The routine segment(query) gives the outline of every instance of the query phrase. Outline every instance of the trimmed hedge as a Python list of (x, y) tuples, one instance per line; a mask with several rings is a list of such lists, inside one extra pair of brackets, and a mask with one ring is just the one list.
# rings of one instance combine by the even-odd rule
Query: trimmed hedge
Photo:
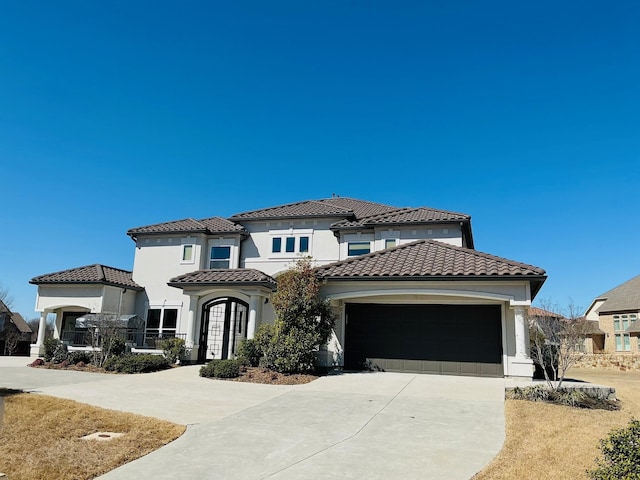
[(207, 364), (202, 366), (199, 373), (201, 377), (210, 378), (237, 378), (240, 374), (240, 363), (236, 360), (212, 360)]
[(105, 370), (123, 373), (147, 373), (166, 369), (170, 368), (170, 362), (164, 357), (159, 355), (145, 354), (130, 354), (117, 357), (112, 357), (107, 360), (104, 365)]

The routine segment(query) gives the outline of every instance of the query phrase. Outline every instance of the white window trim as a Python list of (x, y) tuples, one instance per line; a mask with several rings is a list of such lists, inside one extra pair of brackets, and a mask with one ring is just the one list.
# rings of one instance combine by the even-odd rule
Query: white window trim
[[(196, 257), (196, 238), (192, 237), (185, 237), (180, 239), (181, 249), (180, 247), (179, 256), (180, 264), (194, 264)], [(184, 260), (184, 251), (187, 246), (191, 246), (192, 250), (191, 260)]]
[(372, 233), (366, 233), (356, 232), (358, 233), (344, 235), (344, 258), (353, 258), (361, 255), (349, 255), (349, 243), (364, 243), (369, 242), (369, 253), (375, 252), (375, 235)]
[[(160, 318), (159, 325), (157, 329), (159, 334), (161, 334), (166, 331), (168, 331), (176, 334), (180, 332), (181, 314), (181, 305), (172, 305), (167, 304), (163, 305), (149, 305), (146, 312), (145, 317), (145, 331), (146, 333), (149, 329), (147, 325), (148, 319), (148, 311), (152, 309), (160, 310)], [(164, 328), (164, 324), (165, 310), (169, 309), (177, 311), (176, 326), (175, 328)], [(156, 330), (154, 327), (150, 330)]]
[(239, 256), (239, 250), (237, 244), (237, 240), (234, 238), (226, 238), (223, 237), (219, 238), (215, 238), (209, 240), (207, 245), (206, 262), (205, 268), (209, 269), (212, 260), (211, 255), (212, 247), (230, 247), (229, 260), (229, 269), (238, 268)]

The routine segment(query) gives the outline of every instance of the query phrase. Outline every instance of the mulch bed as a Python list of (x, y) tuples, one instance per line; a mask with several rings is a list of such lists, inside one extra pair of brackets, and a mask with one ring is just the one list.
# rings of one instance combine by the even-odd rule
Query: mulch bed
[[(241, 372), (240, 377), (229, 379), (227, 380), (240, 382), (279, 385), (292, 385), (305, 384), (313, 381), (320, 377), (319, 375), (309, 374), (283, 374), (268, 369), (257, 367), (247, 367)], [(30, 367), (48, 369), (82, 371), (96, 373), (117, 374), (91, 364), (85, 364), (81, 362), (77, 364), (72, 364), (45, 362), (41, 364), (29, 364)], [(179, 369), (179, 366), (174, 367)]]
[(308, 383), (320, 377), (318, 375), (308, 374), (284, 374), (258, 367), (247, 367), (245, 372), (241, 372), (241, 376), (230, 380), (240, 382), (256, 383), (280, 385), (295, 385)]

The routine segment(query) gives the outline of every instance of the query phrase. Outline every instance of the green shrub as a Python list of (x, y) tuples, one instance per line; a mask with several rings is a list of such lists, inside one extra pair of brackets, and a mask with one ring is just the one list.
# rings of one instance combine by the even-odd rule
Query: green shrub
[(175, 364), (179, 360), (183, 358), (186, 352), (185, 341), (180, 338), (167, 338), (162, 341), (161, 345), (165, 356), (171, 364)]
[(286, 333), (281, 330), (276, 331), (264, 349), (264, 355), (261, 360), (261, 366), (268, 368), (281, 373), (297, 373), (314, 371), (315, 365), (315, 352), (317, 348), (317, 335), (306, 330), (294, 327), (289, 329)]
[(257, 367), (263, 354), (259, 344), (255, 339), (243, 339), (238, 346), (237, 353), (237, 357), (238, 361), (244, 365), (248, 365), (253, 367)]
[(105, 370), (123, 373), (147, 373), (166, 369), (170, 367), (169, 361), (164, 357), (159, 355), (145, 354), (130, 354), (109, 358), (104, 364)]
[(216, 363), (220, 362), (222, 360), (211, 360), (206, 364), (201, 367), (199, 371), (199, 375), (202, 377), (209, 378), (213, 378), (214, 376), (214, 372)]
[(45, 339), (43, 344), (44, 350), (44, 358), (45, 362), (55, 361), (53, 363), (59, 363), (63, 361), (67, 356), (62, 354), (66, 352), (66, 346), (58, 339), (50, 338)]
[(596, 460), (599, 468), (586, 472), (592, 480), (635, 480), (640, 479), (640, 421), (632, 419), (627, 427), (611, 431), (608, 437), (600, 441), (600, 449), (604, 458)]
[(69, 353), (67, 359), (70, 364), (74, 365), (80, 362), (87, 364), (91, 363), (94, 357), (93, 352), (83, 351), (73, 351)]
[(212, 360), (207, 364), (202, 366), (200, 370), (200, 376), (208, 378), (235, 378), (239, 376), (240, 372), (240, 366), (239, 361), (227, 359), (225, 360)]

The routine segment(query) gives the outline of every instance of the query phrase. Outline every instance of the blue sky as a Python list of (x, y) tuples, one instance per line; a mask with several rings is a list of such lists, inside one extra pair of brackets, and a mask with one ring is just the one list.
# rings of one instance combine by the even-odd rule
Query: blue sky
[(640, 135), (640, 2), (363, 2), (55, 1), (3, 1), (0, 22), (0, 168), (4, 203), (0, 241), (0, 281), (14, 296), (14, 309), (32, 319), (37, 288), (27, 282), (36, 275), (93, 263), (131, 269), (135, 246), (125, 233), (131, 227), (189, 217), (226, 216), (245, 210), (337, 194), (402, 206), (429, 206), (471, 214), (476, 249), (545, 268), (550, 277), (537, 298), (586, 308), (593, 297), (640, 273), (639, 223)]

